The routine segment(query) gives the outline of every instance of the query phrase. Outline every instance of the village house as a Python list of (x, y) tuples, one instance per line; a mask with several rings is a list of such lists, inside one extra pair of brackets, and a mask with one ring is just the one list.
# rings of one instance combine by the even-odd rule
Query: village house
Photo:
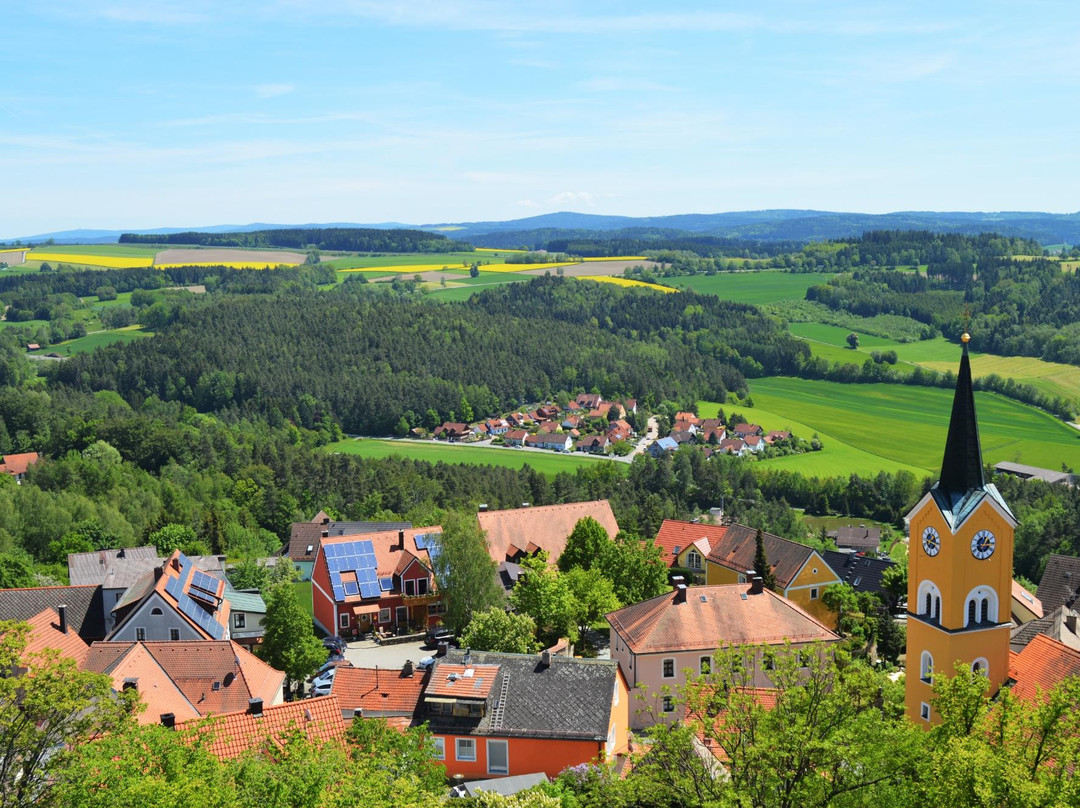
[(719, 454), (729, 454), (737, 456), (744, 456), (747, 451), (746, 443), (742, 439), (736, 438), (727, 438), (720, 441), (716, 449)]
[(695, 426), (699, 425), (701, 421), (697, 415), (691, 412), (685, 411), (680, 411), (675, 414), (674, 421), (676, 423), (684, 422)]
[(1018, 626), (1043, 617), (1044, 613), (1043, 606), (1036, 596), (1027, 591), (1021, 584), (1014, 579), (1011, 585), (1011, 594), (1010, 615), (1012, 623)]
[(764, 450), (766, 444), (763, 438), (759, 436), (751, 435), (744, 438), (744, 443), (747, 451), (756, 454)]
[(714, 544), (722, 538), (728, 529), (724, 526), (667, 519), (662, 524), (654, 541), (661, 550), (661, 559), (670, 568), (677, 568), (689, 571), (697, 582), (705, 583), (706, 560)]
[[(710, 672), (715, 650), (726, 646), (763, 645), (783, 654), (788, 648), (795, 653), (812, 642), (837, 643), (840, 638), (827, 626), (789, 600), (764, 588), (758, 575), (750, 583), (688, 587), (678, 582), (673, 592), (609, 613), (611, 658), (618, 662), (632, 689), (644, 688), (645, 698), (631, 713), (631, 728), (639, 729), (661, 721), (681, 720), (682, 715), (675, 698), (678, 689), (688, 681), (687, 672), (694, 676)], [(771, 687), (766, 660), (758, 659), (754, 686), (765, 688)]]
[(647, 450), (652, 457), (657, 458), (661, 457), (665, 454), (675, 452), (679, 445), (676, 441), (669, 437), (664, 437), (657, 440), (650, 444)]
[(490, 419), (484, 422), (484, 431), (492, 437), (505, 434), (509, 428), (508, 422), (504, 419)]
[(1046, 613), (1063, 605), (1069, 608), (1080, 607), (1080, 558), (1053, 553), (1048, 558), (1035, 595)]
[(608, 419), (613, 406), (614, 406), (612, 402), (602, 402), (588, 412), (588, 418), (595, 419)]
[(539, 433), (546, 434), (556, 434), (560, 429), (560, 424), (555, 421), (543, 421), (539, 427)]
[(106, 636), (106, 628), (102, 603), (101, 586), (79, 586), (50, 586), (0, 590), (0, 620), (30, 621), (45, 611), (52, 612), (58, 622), (61, 612), (69, 631), (74, 631), (87, 645)]
[(761, 425), (746, 423), (742, 423), (731, 427), (731, 431), (738, 437), (744, 439), (749, 436), (761, 436), (763, 432)]
[(822, 554), (830, 568), (847, 584), (857, 592), (884, 594), (883, 578), (885, 571), (894, 566), (895, 562), (890, 559), (883, 559), (848, 550), (826, 550)]
[(834, 531), (830, 531), (827, 535), (834, 540), (838, 548), (847, 549), (863, 552), (878, 552), (882, 530), (878, 527), (867, 527), (863, 525), (855, 526), (848, 525), (839, 527)]
[(246, 709), (253, 698), (268, 706), (279, 704), (284, 700), (285, 674), (274, 669), (235, 642), (224, 640), (204, 641), (140, 642), (119, 641), (97, 642), (90, 647), (83, 669), (108, 675), (112, 679), (114, 691), (134, 689), (147, 707), (137, 718), (141, 724), (157, 723), (169, 715), (173, 722)]
[[(829, 584), (840, 583), (840, 579), (820, 554), (812, 548), (764, 532), (763, 541), (767, 557), (777, 582), (777, 592), (790, 600), (826, 625), (835, 625), (836, 615), (821, 601), (821, 593)], [(748, 583), (747, 571), (753, 570), (756, 547), (756, 529), (734, 523), (728, 526), (724, 534), (713, 546), (707, 558), (706, 580), (710, 584)]]
[(265, 632), (265, 622), (267, 611), (266, 604), (260, 592), (254, 589), (236, 590), (226, 577), (224, 596), (230, 607), (231, 631), (231, 639), (250, 649), (260, 643)]
[(573, 446), (573, 440), (571, 435), (563, 433), (561, 434), (540, 432), (540, 433), (526, 437), (524, 445), (528, 447), (550, 450), (560, 452), (568, 452), (572, 450)]
[(575, 429), (582, 425), (582, 417), (577, 415), (572, 415), (566, 417), (561, 423), (562, 429)]
[(771, 430), (764, 435), (765, 444), (771, 445), (770, 446), (779, 441), (790, 439), (791, 435), (791, 431)]
[(575, 444), (575, 450), (596, 454), (606, 454), (611, 451), (612, 440), (607, 435), (602, 436), (588, 436), (582, 439)]
[(435, 740), (436, 758), (445, 762), (448, 772), (469, 779), (521, 775), (540, 771), (551, 777), (572, 766), (610, 759), (627, 751), (629, 742), (630, 694), (623, 674), (615, 661), (564, 657), (546, 651), (538, 655), (454, 651), (435, 662), (423, 694), (420, 712)]
[(145, 573), (131, 585), (111, 611), (116, 624), (106, 639), (121, 642), (230, 640), (230, 605), (224, 597), (225, 583), (198, 568), (192, 560), (177, 550), (160, 565)]
[(0, 472), (6, 473), (14, 477), (17, 483), (21, 484), (29, 467), (35, 464), (39, 461), (39, 455), (35, 452), (3, 455), (0, 459)]
[(48, 607), (26, 621), (29, 627), (23, 657), (25, 667), (22, 671), (29, 670), (37, 656), (47, 651), (57, 651), (61, 658), (71, 659), (77, 666), (81, 666), (89, 653), (90, 644), (80, 636), (68, 622), (67, 606), (62, 604), (54, 608)]
[(445, 422), (435, 430), (434, 435), (435, 439), (442, 439), (454, 442), (458, 441), (468, 436), (472, 432), (467, 424), (458, 422)]
[(628, 422), (623, 419), (618, 419), (609, 423), (606, 429), (607, 436), (613, 441), (618, 441), (627, 440), (634, 435), (634, 431)]
[(673, 441), (680, 446), (685, 443), (695, 443), (695, 433), (688, 430), (673, 430), (668, 437)]
[(319, 543), (326, 537), (379, 533), (410, 529), (413, 525), (408, 522), (338, 521), (332, 520), (325, 512), (321, 511), (309, 522), (298, 522), (291, 525), (289, 542), (282, 551), (300, 568), (303, 580), (309, 580)]
[(1063, 605), (1041, 617), (1015, 627), (1011, 629), (1009, 646), (1012, 652), (1019, 653), (1038, 635), (1043, 635), (1073, 650), (1080, 650), (1080, 613)]
[(602, 397), (599, 394), (583, 393), (577, 396), (575, 400), (577, 404), (584, 408), (589, 410), (594, 409), (600, 405), (603, 401)]
[(132, 585), (163, 563), (155, 547), (145, 547), (124, 548), (69, 554), (67, 560), (69, 580), (73, 586), (100, 586), (102, 590), (102, 613), (107, 631), (115, 627), (115, 620), (111, 610)]
[(381, 718), (397, 728), (406, 728), (419, 719), (418, 707), (427, 677), (426, 672), (417, 670), (411, 661), (407, 661), (401, 669), (375, 668), (344, 666), (338, 668), (331, 687), (331, 694), (336, 698), (341, 709), (341, 715), (347, 722), (356, 719)]
[[(336, 698), (332, 695), (300, 701), (270, 705), (258, 698), (252, 698), (243, 709), (217, 715), (209, 728), (199, 729), (199, 736), (206, 736), (206, 749), (221, 760), (230, 760), (247, 752), (281, 747), (290, 735), (299, 732), (309, 740), (319, 742), (344, 742), (346, 730)], [(178, 730), (196, 729), (195, 718), (177, 723), (177, 716), (162, 715), (161, 722)]]
[(723, 424), (717, 422), (715, 425), (711, 424), (703, 423), (699, 430), (699, 434), (704, 442), (711, 444), (718, 444), (726, 438), (727, 434), (726, 429)]
[(506, 432), (504, 436), (504, 441), (507, 446), (523, 446), (525, 441), (529, 434), (525, 429), (511, 429)]
[(398, 633), (425, 630), (439, 622), (439, 600), (435, 587), (428, 544), (443, 532), (440, 526), (432, 526), (380, 533), (323, 538), (318, 549), (312, 576), (313, 611), (316, 625), (327, 634), (349, 637), (375, 630)]
[(692, 421), (684, 419), (679, 419), (674, 422), (671, 431), (672, 434), (678, 432), (689, 432), (692, 436), (698, 433), (698, 427), (696, 421)]
[(511, 413), (505, 418), (511, 427), (520, 427), (532, 422), (529, 417), (522, 413), (514, 412), (516, 413)]
[(625, 399), (621, 402), (621, 406), (625, 413), (637, 414), (637, 403), (636, 399), (631, 398)]
[(515, 562), (542, 551), (546, 552), (550, 563), (554, 564), (565, 548), (567, 539), (580, 519), (592, 516), (612, 538), (620, 531), (608, 500), (593, 501), (495, 511), (481, 510), (477, 516), (480, 529), (486, 534), (490, 555), (497, 564), (507, 561)]

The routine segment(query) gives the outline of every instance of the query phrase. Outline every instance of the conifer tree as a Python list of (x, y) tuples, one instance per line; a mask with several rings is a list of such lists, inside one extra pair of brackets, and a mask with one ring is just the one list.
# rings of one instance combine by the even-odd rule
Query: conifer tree
[(754, 567), (756, 574), (762, 577), (765, 588), (775, 591), (777, 586), (776, 578), (771, 565), (768, 560), (764, 544), (763, 535), (763, 531), (759, 528), (756, 533), (755, 539), (756, 547), (754, 562)]

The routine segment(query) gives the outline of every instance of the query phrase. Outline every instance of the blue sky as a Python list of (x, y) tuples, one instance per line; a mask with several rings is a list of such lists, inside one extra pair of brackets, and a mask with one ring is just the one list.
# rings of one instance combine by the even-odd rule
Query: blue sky
[(228, 1), (12, 0), (0, 16), (0, 237), (74, 228), (138, 228), (254, 222), (432, 222), (514, 218), (561, 210), (632, 216), (784, 207), (879, 212), (898, 210), (1079, 210), (1080, 4), (1073, 2), (738, 3), (530, 2), (299, 0)]

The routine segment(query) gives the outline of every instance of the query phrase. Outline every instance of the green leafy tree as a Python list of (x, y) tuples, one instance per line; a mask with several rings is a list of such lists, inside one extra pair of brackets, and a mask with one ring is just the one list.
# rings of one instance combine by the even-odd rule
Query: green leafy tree
[(619, 609), (622, 605), (615, 594), (613, 583), (597, 568), (586, 570), (576, 566), (568, 572), (562, 574), (578, 606), (578, 624), (580, 629), (586, 629), (597, 623), (608, 613)]
[(0, 799), (0, 807), (48, 804), (57, 778), (66, 766), (66, 750), (77, 748), (96, 736), (121, 731), (130, 724), (137, 703), (134, 692), (114, 694), (110, 677), (97, 673), (79, 670), (75, 662), (52, 650), (28, 654), (25, 649), (29, 627), (24, 623), (4, 621), (0, 623), (0, 669), (6, 673), (0, 677)]
[(754, 569), (757, 575), (762, 577), (765, 588), (775, 592), (777, 588), (777, 582), (773, 568), (768, 560), (764, 544), (763, 531), (759, 528), (756, 533), (755, 538), (755, 546)]
[(444, 791), (446, 779), (446, 768), (435, 759), (435, 745), (427, 726), (411, 727), (401, 731), (389, 726), (385, 719), (354, 720), (347, 735), (352, 760), (373, 761), (390, 776), (396, 779), (414, 781), (421, 790), (436, 794)]
[(908, 579), (908, 564), (904, 562), (889, 567), (882, 573), (882, 584), (884, 592), (887, 596), (887, 602), (890, 608), (896, 608), (907, 597)]
[(859, 336), (856, 332), (852, 332), (847, 335), (846, 340), (849, 348), (853, 350), (857, 349), (859, 346)]
[(444, 623), (456, 633), (464, 632), (474, 614), (504, 604), (504, 594), (497, 580), (497, 566), (490, 556), (486, 539), (473, 514), (452, 513), (443, 520), (443, 532), (432, 555), (433, 571), (446, 608)]
[[(178, 549), (188, 555), (186, 548), (191, 548), (198, 540), (197, 535), (193, 529), (186, 525), (173, 523), (165, 525), (152, 533), (148, 537), (148, 541), (155, 546), (159, 554), (164, 557), (169, 555)], [(195, 555), (208, 554), (206, 553), (191, 553)]]
[(620, 603), (631, 604), (643, 601), (668, 591), (667, 569), (661, 557), (661, 550), (655, 543), (625, 531), (621, 531), (606, 547), (600, 558), (600, 569), (606, 578), (612, 581), (615, 594)]
[(592, 517), (586, 516), (579, 520), (567, 539), (565, 547), (557, 562), (560, 571), (566, 572), (575, 567), (579, 567), (587, 570), (600, 563), (603, 554), (611, 540), (607, 532), (601, 524)]
[(551, 644), (563, 636), (576, 643), (579, 638), (578, 626), (581, 608), (565, 577), (547, 564), (547, 553), (542, 552), (521, 562), (522, 572), (511, 594), (511, 602), (515, 610), (532, 618), (542, 641)]
[(312, 617), (300, 603), (295, 588), (289, 583), (280, 583), (268, 589), (263, 595), (267, 607), (263, 641), (256, 649), (257, 654), (272, 667), (285, 673), (291, 683), (301, 683), (325, 661), (327, 654), (321, 642), (315, 637)]
[(35, 585), (36, 581), (30, 563), (20, 555), (7, 553), (1, 553), (0, 558), (0, 588), (4, 589), (29, 587)]
[(537, 652), (541, 647), (536, 638), (536, 625), (532, 618), (526, 614), (509, 613), (497, 606), (483, 612), (475, 613), (467, 628), (459, 637), (459, 645), (477, 650), (527, 654)]

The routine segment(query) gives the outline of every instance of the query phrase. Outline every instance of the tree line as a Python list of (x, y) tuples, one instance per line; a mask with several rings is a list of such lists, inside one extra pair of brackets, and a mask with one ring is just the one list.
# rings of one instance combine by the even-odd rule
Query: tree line
[(166, 234), (144, 234), (128, 233), (120, 235), (119, 242), (128, 244), (185, 245), (216, 247), (235, 247), (248, 249), (279, 248), (306, 250), (312, 247), (321, 250), (357, 252), (378, 252), (425, 253), (471, 251), (470, 245), (452, 240), (443, 235), (424, 231), (402, 229), (330, 228), (288, 228), (225, 233), (189, 232)]

